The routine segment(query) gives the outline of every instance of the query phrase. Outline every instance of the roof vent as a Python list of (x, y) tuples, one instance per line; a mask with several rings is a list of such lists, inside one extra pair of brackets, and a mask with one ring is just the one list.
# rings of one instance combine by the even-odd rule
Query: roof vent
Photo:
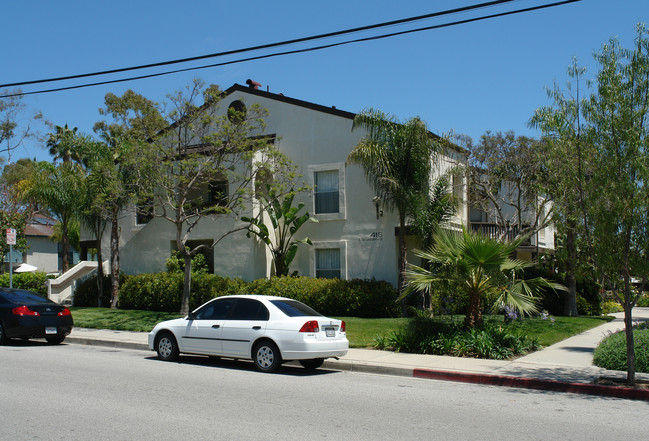
[(247, 78), (246, 83), (250, 88), (257, 89), (261, 88), (261, 84), (257, 82)]

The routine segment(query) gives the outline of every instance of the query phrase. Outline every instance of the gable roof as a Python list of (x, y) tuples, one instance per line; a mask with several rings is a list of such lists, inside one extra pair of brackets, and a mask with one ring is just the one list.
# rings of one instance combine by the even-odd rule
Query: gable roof
[(340, 110), (334, 107), (329, 107), (293, 98), (287, 97), (282, 94), (276, 94), (236, 83), (224, 92), (224, 97), (235, 92), (239, 92), (246, 93), (274, 100), (325, 113), (353, 120), (356, 114), (351, 112)]

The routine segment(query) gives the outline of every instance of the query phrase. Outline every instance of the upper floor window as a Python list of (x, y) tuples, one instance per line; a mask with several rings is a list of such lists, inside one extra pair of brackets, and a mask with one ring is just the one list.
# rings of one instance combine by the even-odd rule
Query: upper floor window
[(153, 198), (145, 198), (136, 203), (136, 225), (142, 225), (146, 224), (152, 220), (153, 216)]
[(314, 186), (315, 208), (315, 214), (332, 213), (339, 213), (339, 181), (338, 170), (330, 170), (326, 171), (316, 171), (314, 174)]

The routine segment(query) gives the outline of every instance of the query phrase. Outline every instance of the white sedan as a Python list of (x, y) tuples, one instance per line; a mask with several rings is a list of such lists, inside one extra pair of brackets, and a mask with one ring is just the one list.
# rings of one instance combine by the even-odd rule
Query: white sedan
[(204, 355), (242, 359), (252, 359), (257, 369), (264, 372), (274, 372), (284, 361), (297, 360), (306, 368), (313, 369), (320, 367), (326, 358), (346, 356), (349, 347), (344, 321), (324, 317), (305, 304), (288, 298), (258, 295), (236, 295), (216, 298), (202, 305), (186, 317), (162, 322), (156, 325), (148, 337), (149, 348), (157, 353), (161, 360), (169, 361), (177, 359), (179, 353)]

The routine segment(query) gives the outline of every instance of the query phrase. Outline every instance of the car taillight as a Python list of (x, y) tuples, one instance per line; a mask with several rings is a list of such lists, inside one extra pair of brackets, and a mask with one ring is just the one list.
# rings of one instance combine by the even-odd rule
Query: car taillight
[(22, 305), (24, 306), (17, 307), (12, 309), (12, 313), (15, 315), (24, 316), (39, 316), (40, 314), (36, 311), (31, 310), (26, 306)]
[(340, 328), (340, 332), (346, 332), (346, 325), (345, 321), (342, 321), (341, 324)]
[(65, 308), (56, 315), (61, 316), (70, 316), (71, 314), (71, 313), (69, 309), (70, 308), (64, 307)]
[(319, 327), (318, 322), (314, 320), (315, 321), (309, 321), (304, 324), (301, 328), (299, 332), (315, 333), (319, 332)]

